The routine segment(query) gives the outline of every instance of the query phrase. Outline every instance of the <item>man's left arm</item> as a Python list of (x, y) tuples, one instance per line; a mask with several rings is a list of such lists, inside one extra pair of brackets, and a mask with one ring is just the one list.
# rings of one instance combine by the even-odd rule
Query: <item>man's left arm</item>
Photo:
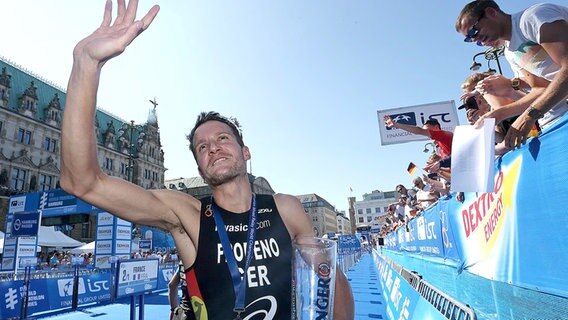
[(529, 132), (536, 121), (536, 119), (529, 116), (529, 111), (533, 108), (544, 113), (568, 97), (568, 21), (561, 20), (550, 23), (543, 24), (540, 31), (540, 44), (556, 64), (560, 65), (560, 69), (554, 78), (539, 97), (532, 103), (531, 107), (521, 114), (513, 124), (504, 140), (507, 147), (519, 147), (525, 143)]

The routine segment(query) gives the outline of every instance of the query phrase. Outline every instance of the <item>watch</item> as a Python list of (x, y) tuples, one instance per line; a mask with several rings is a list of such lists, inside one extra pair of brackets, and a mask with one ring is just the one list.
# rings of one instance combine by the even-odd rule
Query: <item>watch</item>
[(528, 109), (528, 116), (533, 119), (540, 119), (544, 116), (543, 115), (542, 111), (535, 108), (531, 106)]
[(512, 78), (511, 81), (511, 85), (514, 90), (520, 90), (520, 88), (521, 82), (519, 78)]

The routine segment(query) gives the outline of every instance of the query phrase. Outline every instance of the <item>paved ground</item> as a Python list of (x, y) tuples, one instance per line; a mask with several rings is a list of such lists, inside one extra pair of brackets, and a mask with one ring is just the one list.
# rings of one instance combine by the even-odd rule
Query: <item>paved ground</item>
[[(351, 284), (354, 295), (355, 303), (355, 319), (387, 319), (385, 311), (385, 303), (380, 288), (379, 280), (376, 268), (373, 264), (373, 259), (368, 253), (362, 257), (360, 261), (347, 272), (347, 276)], [(130, 300), (124, 300), (114, 304), (88, 307), (78, 311), (72, 312), (62, 312), (37, 315), (32, 315), (37, 319), (66, 320), (126, 320), (130, 319)], [(163, 292), (145, 296), (144, 319), (158, 320), (163, 319), (168, 319), (169, 313), (169, 305), (167, 297), (167, 292)], [(138, 307), (137, 312), (135, 319), (138, 319)]]

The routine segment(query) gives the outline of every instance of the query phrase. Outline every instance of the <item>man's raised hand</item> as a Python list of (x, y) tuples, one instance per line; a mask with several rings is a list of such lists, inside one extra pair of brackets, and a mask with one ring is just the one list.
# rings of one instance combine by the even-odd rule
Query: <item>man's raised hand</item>
[(103, 20), (99, 28), (93, 33), (79, 42), (76, 46), (73, 53), (75, 59), (86, 59), (100, 67), (108, 60), (122, 53), (131, 42), (151, 24), (160, 9), (158, 5), (154, 5), (141, 20), (135, 20), (138, 4), (138, 0), (130, 0), (126, 8), (125, 0), (117, 0), (117, 16), (113, 24), (112, 19), (112, 0), (107, 0), (105, 6)]

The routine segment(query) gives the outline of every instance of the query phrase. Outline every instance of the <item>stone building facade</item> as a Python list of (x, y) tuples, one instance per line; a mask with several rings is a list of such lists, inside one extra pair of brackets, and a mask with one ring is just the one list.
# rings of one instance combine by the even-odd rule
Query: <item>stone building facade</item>
[[(4, 231), (9, 196), (13, 195), (59, 188), (61, 128), (66, 96), (65, 90), (9, 61), (0, 57), (0, 230)], [(101, 109), (97, 109), (94, 126), (98, 143), (98, 159), (102, 169), (110, 175), (130, 180), (140, 186), (149, 189), (164, 187), (164, 155), (161, 144), (155, 104), (146, 123), (140, 124), (125, 121)], [(84, 242), (93, 241), (96, 224), (94, 216), (87, 223), (66, 227), (66, 233), (76, 239)]]

